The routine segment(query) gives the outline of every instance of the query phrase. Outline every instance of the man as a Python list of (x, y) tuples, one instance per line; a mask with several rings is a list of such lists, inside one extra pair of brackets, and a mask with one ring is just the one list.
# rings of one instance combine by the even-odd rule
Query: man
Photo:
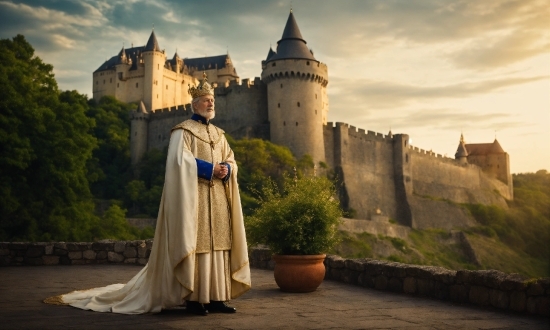
[[(209, 123), (215, 116), (215, 102), (213, 94), (213, 88), (208, 84), (205, 73), (203, 80), (197, 88), (191, 87), (188, 92), (193, 96), (192, 104), (194, 115), (190, 119), (172, 128), (171, 143), (178, 143), (178, 147), (190, 152), (195, 158), (198, 180), (198, 193), (197, 240), (195, 250), (196, 257), (194, 281), (194, 289), (187, 299), (187, 309), (191, 312), (196, 314), (205, 315), (209, 312), (233, 313), (237, 309), (227, 306), (224, 302), (231, 299), (231, 282), (230, 265), (232, 246), (232, 234), (235, 230), (230, 211), (236, 207), (240, 210), (240, 206), (229, 203), (232, 199), (226, 190), (230, 186), (236, 187), (236, 182), (228, 182), (232, 178), (236, 177), (236, 166), (233, 153), (226, 140), (222, 130)], [(238, 242), (246, 250), (246, 242)], [(244, 228), (240, 234), (244, 239)], [(242, 218), (242, 214), (236, 216)]]
[(68, 304), (75, 307), (97, 311), (130, 314), (153, 312), (180, 305), (185, 301), (189, 312), (205, 316), (210, 312), (235, 313), (235, 309), (226, 305), (226, 301), (238, 297), (250, 289), (251, 283), (243, 219), (237, 180), (237, 166), (222, 130), (209, 123), (215, 114), (213, 91), (204, 74), (204, 80), (198, 86), (188, 89), (193, 98), (192, 105), (194, 113), (192, 117), (172, 129), (166, 164), (165, 182), (158, 215), (153, 245), (148, 264), (126, 284), (116, 284), (84, 291), (76, 291), (62, 296), (47, 298), (46, 302)]

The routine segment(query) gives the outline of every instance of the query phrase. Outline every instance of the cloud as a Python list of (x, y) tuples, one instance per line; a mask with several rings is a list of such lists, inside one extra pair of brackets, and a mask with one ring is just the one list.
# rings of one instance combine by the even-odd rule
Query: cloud
[(532, 31), (515, 31), (503, 36), (495, 37), (485, 37), (479, 38), (471, 42), (463, 49), (449, 56), (457, 66), (472, 69), (491, 69), (505, 66), (541, 54), (550, 52), (550, 39), (547, 35), (544, 39), (538, 32)]
[(477, 95), (481, 95), (493, 92), (509, 87), (521, 84), (547, 79), (547, 76), (536, 76), (534, 77), (513, 77), (452, 84), (437, 86), (430, 86), (408, 85), (396, 82), (377, 81), (362, 79), (331, 78), (331, 84), (336, 85), (335, 88), (329, 89), (329, 95), (331, 103), (340, 104), (350, 104), (353, 106), (345, 108), (348, 113), (356, 110), (356, 107), (363, 107), (368, 104), (368, 109), (375, 110), (401, 107), (420, 102), (424, 102), (430, 100), (468, 98)]

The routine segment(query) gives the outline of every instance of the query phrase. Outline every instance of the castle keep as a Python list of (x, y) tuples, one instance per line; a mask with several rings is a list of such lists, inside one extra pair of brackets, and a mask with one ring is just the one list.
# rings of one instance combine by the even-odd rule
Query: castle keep
[(122, 101), (139, 103), (137, 109), (131, 113), (131, 147), (132, 163), (137, 163), (146, 151), (155, 148), (161, 149), (168, 145), (171, 127), (191, 117), (190, 97), (187, 93), (188, 85), (197, 85), (204, 71), (215, 87), (216, 109), (215, 124), (235, 138), (261, 138), (289, 147), (296, 157), (310, 155), (316, 163), (323, 162), (335, 171), (340, 181), (339, 197), (345, 209), (354, 212), (357, 219), (381, 221), (394, 220), (398, 223), (416, 228), (451, 228), (473, 225), (473, 220), (458, 203), (493, 204), (506, 207), (506, 200), (513, 200), (513, 189), (509, 166), (509, 156), (495, 139), (494, 143), (467, 144), (461, 136), (454, 160), (410, 145), (407, 134), (383, 134), (356, 128), (348, 124), (327, 122), (329, 103), (327, 95), (328, 75), (327, 65), (317, 60), (305, 41), (291, 12), (275, 51), (270, 48), (266, 58), (261, 64), (262, 69), (261, 78), (240, 80), (228, 54), (203, 58), (181, 59), (177, 53), (170, 60), (159, 46), (153, 30), (146, 46), (124, 49), (101, 65), (93, 74), (93, 96), (96, 101), (105, 95), (111, 95)]

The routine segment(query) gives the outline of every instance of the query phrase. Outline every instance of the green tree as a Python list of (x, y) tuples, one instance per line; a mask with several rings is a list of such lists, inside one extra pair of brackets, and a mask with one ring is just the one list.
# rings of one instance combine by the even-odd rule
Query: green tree
[(105, 96), (97, 103), (90, 99), (87, 115), (95, 120), (96, 125), (92, 133), (98, 141), (98, 148), (93, 151), (93, 159), (88, 163), (89, 171), (89, 177), (92, 182), (91, 189), (95, 197), (101, 199), (113, 199), (122, 200), (124, 195), (124, 188), (132, 178), (132, 171), (130, 157), (130, 138), (129, 134), (130, 126), (129, 113), (134, 108), (134, 104), (128, 104), (121, 102), (110, 96)]
[(89, 188), (86, 164), (97, 144), (90, 132), (94, 125), (93, 121), (86, 117), (87, 103), (86, 97), (74, 91), (60, 93), (52, 71), (53, 67), (34, 55), (34, 50), (21, 34), (11, 39), (0, 39), (0, 165), (2, 169), (0, 176), (0, 213), (3, 219), (0, 225), (0, 240), (28, 239), (33, 240), (79, 240), (89, 238), (89, 230), (92, 223), (94, 209)]

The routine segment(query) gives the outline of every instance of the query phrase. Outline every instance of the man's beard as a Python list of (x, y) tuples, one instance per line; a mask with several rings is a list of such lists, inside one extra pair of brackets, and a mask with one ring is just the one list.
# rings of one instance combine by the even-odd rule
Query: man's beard
[(205, 110), (201, 111), (199, 111), (199, 115), (200, 115), (206, 119), (209, 120), (213, 119), (215, 116), (215, 111), (213, 108), (211, 112), (208, 111), (208, 109)]

